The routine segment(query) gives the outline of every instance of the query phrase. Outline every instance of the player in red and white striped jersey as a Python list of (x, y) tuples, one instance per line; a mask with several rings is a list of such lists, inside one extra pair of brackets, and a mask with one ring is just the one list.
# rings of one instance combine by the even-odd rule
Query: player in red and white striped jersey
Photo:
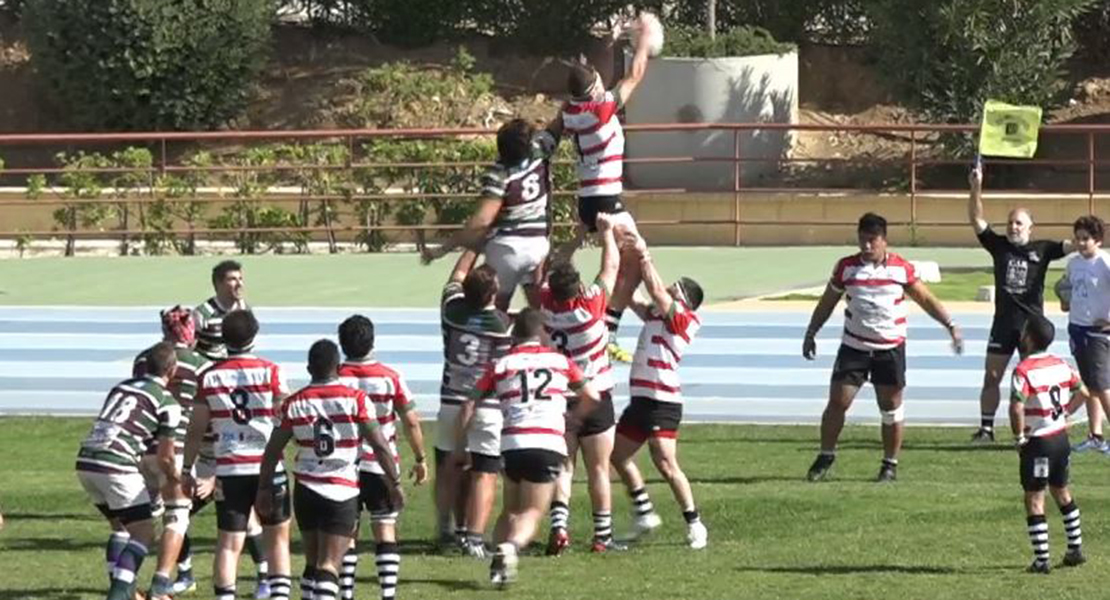
[[(425, 449), (419, 415), (406, 383), (399, 372), (375, 359), (372, 353), (374, 346), (374, 326), (370, 319), (361, 315), (354, 315), (345, 320), (338, 328), (340, 344), (347, 360), (338, 369), (339, 378), (346, 386), (366, 392), (383, 435), (389, 442), (392, 460), (400, 469), (401, 459), (397, 447), (396, 421), (400, 420), (413, 455), (413, 465), (410, 474), (416, 485), (422, 485), (428, 478)], [(396, 589), (400, 559), (396, 530), (397, 509), (391, 504), (385, 475), (372, 448), (364, 446), (360, 466), (360, 506), (368, 511), (376, 545), (375, 550), (376, 566), (383, 599), (393, 598)], [(344, 558), (340, 579), (341, 597), (353, 598), (358, 555), (353, 546)]]
[(814, 310), (803, 344), (803, 356), (810, 361), (816, 356), (816, 334), (831, 315), (841, 297), (847, 295), (842, 343), (834, 363), (829, 401), (822, 416), (821, 450), (806, 476), (810, 481), (823, 479), (834, 462), (837, 441), (845, 420), (845, 415), (860, 388), (869, 379), (873, 384), (881, 413), (884, 456), (877, 481), (896, 480), (898, 454), (902, 445), (904, 415), (902, 395), (905, 384), (905, 342), (908, 329), (905, 297), (909, 296), (948, 331), (955, 353), (962, 353), (962, 335), (943, 306), (918, 278), (913, 265), (887, 248), (887, 224), (885, 218), (873, 213), (866, 213), (860, 218), (857, 230), (860, 252), (843, 258), (837, 264), (824, 293)]
[[(250, 354), (259, 326), (251, 311), (232, 311), (222, 319), (222, 332), (229, 356), (208, 369), (202, 378), (185, 446), (185, 463), (187, 471), (192, 467), (209, 424), (216, 437), (215, 448), (217, 485), (216, 494), (218, 534), (213, 579), (216, 600), (234, 599), (238, 558), (242, 550), (255, 497), (260, 484), (259, 472), (264, 450), (277, 422), (277, 408), (289, 391), (278, 364)], [(263, 526), (264, 543), (270, 575), (269, 580), (272, 598), (288, 598), (290, 584), (289, 541), (289, 499), (287, 494), (273, 514), (259, 516)], [(287, 487), (286, 474), (279, 470), (273, 483), (283, 490)], [(193, 484), (192, 477), (186, 477), (186, 484)]]
[(383, 433), (365, 392), (346, 386), (337, 374), (340, 358), (335, 342), (319, 339), (308, 352), (308, 370), (312, 379), (310, 384), (285, 399), (280, 408), (280, 425), (274, 432), (265, 448), (256, 500), (259, 514), (270, 514), (274, 507), (274, 475), (288, 441), (295, 439), (298, 446), (294, 470), (296, 481), (294, 507), (304, 546), (306, 563), (303, 579), (313, 581), (311, 597), (317, 600), (331, 600), (340, 597), (339, 574), (343, 558), (354, 539), (359, 509), (359, 466), (364, 444), (375, 456), (389, 493), (391, 504), (399, 510), (403, 505), (399, 472), (393, 459), (389, 442)]
[(478, 401), (495, 398), (500, 404), (504, 419), (501, 440), (501, 451), (504, 462), (505, 478), (504, 507), (496, 528), (498, 546), (491, 565), (491, 582), (502, 587), (515, 577), (518, 550), (528, 546), (551, 499), (555, 481), (566, 458), (567, 448), (564, 436), (566, 428), (567, 397), (573, 393), (580, 399), (571, 418), (580, 418), (596, 407), (599, 395), (575, 363), (559, 352), (540, 344), (543, 327), (543, 315), (535, 309), (525, 308), (514, 319), (513, 334), (514, 346), (510, 352), (487, 367), (460, 413), (456, 429), (457, 446), (452, 459), (463, 464), (469, 458), (462, 448)]
[(1062, 359), (1047, 352), (1056, 334), (1052, 323), (1042, 315), (1030, 314), (1026, 320), (1019, 343), (1019, 349), (1022, 359), (1013, 371), (1010, 420), (1020, 456), (1020, 471), (1027, 517), (1027, 529), (1034, 551), (1034, 560), (1027, 570), (1044, 574), (1050, 571), (1047, 521), (1045, 517), (1044, 491), (1047, 486), (1062, 514), (1067, 538), (1068, 549), (1063, 561), (1064, 566), (1077, 566), (1087, 561), (1083, 554), (1079, 510), (1068, 487), (1070, 448), (1067, 433), (1067, 414), (1074, 413), (1090, 397), (1078, 374)]
[(634, 531), (638, 535), (659, 527), (661, 523), (647, 494), (643, 477), (634, 461), (635, 453), (647, 442), (654, 465), (669, 485), (687, 523), (687, 540), (691, 548), (700, 549), (707, 545), (707, 531), (697, 510), (690, 485), (677, 460), (677, 434), (681, 420), (682, 400), (677, 369), (684, 353), (700, 327), (701, 322), (695, 311), (700, 307), (704, 296), (702, 288), (690, 278), (683, 277), (669, 287), (665, 284), (654, 265), (643, 239), (635, 236), (627, 244), (625, 255), (635, 257), (651, 302), (634, 302), (631, 306), (644, 322), (636, 350), (630, 375), (631, 400), (618, 421), (612, 463), (628, 489), (633, 501), (635, 514)]
[(551, 532), (547, 548), (548, 555), (558, 555), (569, 546), (568, 525), (570, 514), (569, 506), (576, 455), (580, 446), (586, 466), (588, 486), (593, 512), (594, 530), (593, 551), (598, 552), (620, 548), (612, 541), (611, 492), (609, 466), (613, 448), (615, 419), (612, 398), (614, 382), (610, 360), (606, 350), (608, 334), (604, 318), (610, 295), (614, 289), (619, 263), (619, 251), (609, 215), (601, 214), (596, 219), (603, 244), (601, 269), (592, 284), (585, 288), (569, 256), (558, 259), (547, 272), (546, 283), (540, 290), (540, 305), (549, 337), (556, 348), (575, 362), (600, 395), (600, 404), (580, 422), (568, 423), (567, 437), (568, 459), (559, 478), (550, 511)]

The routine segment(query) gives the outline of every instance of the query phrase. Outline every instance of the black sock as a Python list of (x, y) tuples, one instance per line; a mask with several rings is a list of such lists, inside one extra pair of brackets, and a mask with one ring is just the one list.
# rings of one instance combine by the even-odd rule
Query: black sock
[(700, 521), (699, 512), (695, 509), (687, 511), (683, 511), (683, 516), (687, 524), (693, 524)]
[(253, 561), (256, 565), (259, 581), (265, 580), (268, 576), (268, 563), (262, 550), (262, 533), (252, 535), (248, 535), (245, 540), (245, 545)]
[(994, 415), (992, 414), (983, 413), (981, 416), (980, 429), (989, 432), (993, 433), (994, 419)]
[(177, 560), (177, 565), (179, 577), (183, 574), (191, 573), (192, 563), (192, 551), (191, 536), (186, 533), (183, 537), (182, 543)]

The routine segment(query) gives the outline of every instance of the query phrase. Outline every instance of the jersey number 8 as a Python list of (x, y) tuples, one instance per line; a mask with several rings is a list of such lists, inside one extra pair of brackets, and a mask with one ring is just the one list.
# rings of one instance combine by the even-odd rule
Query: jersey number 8
[(230, 399), (233, 405), (231, 413), (231, 417), (234, 422), (240, 425), (245, 425), (249, 423), (252, 417), (249, 406), (249, 395), (244, 389), (235, 389), (230, 394)]
[(1061, 402), (1061, 389), (1059, 386), (1055, 385), (1049, 389), (1049, 394), (1052, 406), (1052, 410), (1051, 417), (1053, 421), (1058, 420), (1063, 414), (1065, 410)]

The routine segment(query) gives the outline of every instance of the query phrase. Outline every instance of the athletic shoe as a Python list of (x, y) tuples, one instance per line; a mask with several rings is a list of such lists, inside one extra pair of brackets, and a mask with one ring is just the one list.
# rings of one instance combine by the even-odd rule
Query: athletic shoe
[(1093, 450), (1100, 451), (1104, 451), (1107, 445), (1105, 440), (1100, 439), (1093, 436), (1088, 436), (1085, 440), (1073, 448), (1073, 452), (1084, 452)]
[(835, 460), (835, 455), (827, 454), (818, 454), (817, 458), (813, 462), (807, 473), (807, 480), (811, 482), (816, 482), (825, 479)]
[(690, 548), (697, 550), (705, 548), (708, 542), (708, 534), (707, 529), (702, 522), (697, 521), (688, 525), (687, 540)]
[(611, 552), (622, 552), (628, 550), (628, 546), (616, 541), (611, 537), (604, 540), (595, 538), (592, 543), (591, 552), (597, 554)]
[(490, 580), (493, 585), (499, 589), (503, 589), (516, 579), (518, 558), (515, 547), (510, 543), (503, 543), (498, 545), (491, 562), (490, 573)]
[(177, 579), (173, 585), (173, 591), (174, 595), (181, 595), (194, 592), (196, 591), (197, 585), (191, 571), (186, 572), (179, 572)]
[(255, 600), (266, 600), (270, 598), (272, 594), (269, 582), (265, 580), (260, 580), (254, 593)]
[(489, 558), (489, 553), (484, 543), (482, 542), (467, 542), (465, 546), (465, 554), (472, 558), (484, 560)]
[(631, 363), (633, 359), (633, 355), (629, 352), (618, 345), (617, 341), (610, 341), (607, 346), (607, 351), (611, 360), (615, 362), (624, 363)]
[(1048, 574), (1052, 571), (1049, 562), (1042, 562), (1035, 560), (1026, 568), (1026, 573), (1043, 574)]
[(565, 529), (556, 529), (551, 532), (545, 552), (547, 556), (559, 556), (563, 554), (570, 545), (570, 539)]
[(654, 512), (643, 515), (639, 515), (634, 518), (632, 529), (628, 538), (630, 540), (635, 540), (653, 531), (662, 525), (662, 519)]
[(1069, 567), (1075, 567), (1084, 564), (1087, 560), (1081, 549), (1069, 549), (1065, 555), (1062, 562), (1062, 566)]
[(993, 431), (982, 428), (979, 428), (971, 437), (970, 442), (973, 444), (984, 444), (993, 443), (995, 440)]
[(885, 462), (883, 462), (876, 478), (876, 482), (883, 483), (894, 482), (897, 478), (897, 465)]

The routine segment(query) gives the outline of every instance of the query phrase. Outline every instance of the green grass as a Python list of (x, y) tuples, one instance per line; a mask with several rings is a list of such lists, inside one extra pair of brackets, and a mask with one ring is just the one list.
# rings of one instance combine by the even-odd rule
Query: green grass
[[(1090, 563), (1076, 570), (1058, 569), (1046, 578), (1021, 572), (1031, 557), (1017, 476), (1017, 455), (1007, 447), (972, 448), (965, 445), (968, 430), (910, 428), (897, 484), (871, 484), (881, 452), (875, 427), (848, 427), (831, 483), (807, 484), (801, 479), (815, 452), (816, 427), (702, 425), (684, 427), (680, 454), (710, 533), (710, 548), (698, 553), (685, 548), (683, 522), (666, 487), (655, 477), (648, 486), (666, 524), (652, 539), (622, 555), (590, 556), (584, 547), (590, 524), (582, 482), (576, 485), (572, 519), (573, 553), (559, 559), (526, 558), (511, 597), (542, 599), (587, 598), (625, 599), (670, 598), (716, 600), (738, 598), (1007, 600), (1098, 597), (1110, 562), (1110, 490), (1106, 456), (1080, 455), (1073, 458), (1073, 488), (1083, 512), (1084, 539)], [(74, 450), (89, 425), (88, 419), (0, 418), (0, 503), (8, 523), (0, 533), (0, 598), (91, 599), (104, 597), (103, 548), (108, 529), (82, 493), (73, 473)], [(429, 488), (409, 491), (410, 504), (401, 520), (404, 549), (400, 597), (428, 599), (503, 598), (483, 584), (487, 564), (459, 557), (447, 558), (426, 553), (433, 526)], [(215, 520), (209, 507), (194, 522), (199, 551), (195, 564), (202, 583), (196, 598), (207, 598)], [(372, 562), (364, 559), (359, 570), (358, 599), (377, 598)], [(1054, 563), (1063, 555), (1064, 537), (1058, 510), (1048, 510)], [(628, 500), (618, 492), (614, 508), (618, 531), (628, 527)], [(149, 582), (149, 560), (140, 581)], [(250, 574), (249, 559), (241, 567)]]
[[(250, 302), (259, 306), (330, 306), (435, 307), (441, 288), (455, 259), (447, 258), (423, 268), (414, 254), (247, 256), (237, 258), (244, 264)], [(0, 305), (161, 305), (198, 302), (210, 294), (209, 274), (218, 257), (79, 257), (0, 260)], [(708, 302), (719, 302), (817, 284), (828, 277), (835, 260), (853, 250), (843, 247), (768, 248), (663, 248), (651, 250), (662, 275), (669, 280), (684, 274), (698, 280), (706, 291)], [(906, 248), (902, 253), (912, 259), (927, 258), (941, 262), (942, 266), (983, 266), (990, 258), (982, 250)], [(597, 249), (580, 252), (576, 261), (588, 278), (598, 269), (599, 255)]]
[[(943, 301), (975, 301), (979, 287), (993, 285), (993, 272), (988, 269), (951, 269), (942, 271), (942, 282), (926, 284), (936, 297)], [(764, 299), (770, 301), (815, 301), (820, 298), (820, 294), (804, 293), (790, 293), (782, 295), (775, 295)], [(1051, 271), (1045, 281), (1050, 286), (1059, 276), (1059, 272)]]

